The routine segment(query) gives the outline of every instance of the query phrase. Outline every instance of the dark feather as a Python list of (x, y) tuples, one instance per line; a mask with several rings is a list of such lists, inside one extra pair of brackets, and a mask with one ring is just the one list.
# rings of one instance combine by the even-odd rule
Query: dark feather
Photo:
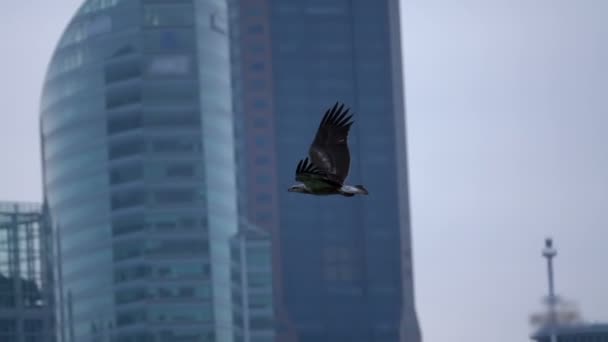
[(320, 124), (313, 142), (310, 147), (309, 154), (311, 160), (315, 167), (328, 174), (326, 177), (342, 185), (348, 175), (350, 166), (350, 154), (348, 146), (348, 136), (350, 128), (353, 123), (352, 118), (352, 114), (349, 115), (350, 108), (344, 109), (344, 105), (337, 102), (334, 106), (327, 110)]
[[(334, 181), (331, 176), (311, 163), (308, 158), (306, 158), (299, 161), (297, 165), (296, 170), (295, 180), (306, 184), (310, 185), (314, 183), (318, 185), (336, 187), (340, 187), (343, 185)], [(314, 187), (315, 185), (310, 186)]]

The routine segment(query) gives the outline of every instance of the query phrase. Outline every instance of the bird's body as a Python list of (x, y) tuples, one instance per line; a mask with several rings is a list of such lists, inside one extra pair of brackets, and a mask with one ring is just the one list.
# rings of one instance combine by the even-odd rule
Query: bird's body
[(336, 103), (332, 108), (327, 110), (319, 126), (314, 140), (309, 149), (309, 157), (299, 161), (296, 170), (296, 181), (301, 182), (289, 188), (288, 191), (316, 195), (340, 195), (351, 197), (357, 194), (368, 194), (367, 190), (361, 185), (345, 185), (344, 181), (349, 172), (350, 164), (350, 155), (348, 147), (348, 132), (354, 122), (350, 121), (352, 114), (348, 115), (349, 109), (344, 110), (344, 104), (340, 105)]

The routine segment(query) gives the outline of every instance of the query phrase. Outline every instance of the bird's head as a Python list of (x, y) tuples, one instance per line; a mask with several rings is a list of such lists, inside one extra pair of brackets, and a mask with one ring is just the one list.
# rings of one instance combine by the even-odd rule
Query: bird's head
[(303, 184), (295, 184), (288, 188), (288, 192), (309, 193), (307, 192), (309, 192), (305, 185)]

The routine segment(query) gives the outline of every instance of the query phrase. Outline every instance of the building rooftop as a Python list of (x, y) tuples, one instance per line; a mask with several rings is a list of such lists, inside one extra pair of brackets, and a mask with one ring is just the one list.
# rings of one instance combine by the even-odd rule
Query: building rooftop
[[(564, 325), (556, 327), (556, 334), (559, 336), (565, 336), (587, 334), (608, 334), (608, 323), (581, 323), (579, 324)], [(538, 331), (532, 335), (532, 339), (537, 339), (542, 338), (548, 336), (552, 332), (548, 326), (542, 328)]]

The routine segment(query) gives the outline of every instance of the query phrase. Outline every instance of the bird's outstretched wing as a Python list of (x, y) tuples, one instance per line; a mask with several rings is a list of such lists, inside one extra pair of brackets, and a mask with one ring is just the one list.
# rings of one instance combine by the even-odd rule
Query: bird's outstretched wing
[(295, 180), (303, 183), (313, 187), (317, 187), (325, 185), (335, 187), (339, 187), (342, 185), (331, 178), (333, 177), (328, 177), (328, 174), (322, 170), (321, 170), (316, 167), (310, 162), (308, 158), (306, 158), (299, 161), (297, 167), (296, 166)]
[(350, 154), (348, 146), (348, 134), (353, 121), (351, 121), (352, 115), (348, 115), (349, 109), (344, 110), (344, 105), (337, 102), (334, 106), (327, 110), (320, 124), (313, 142), (309, 149), (309, 155), (315, 167), (325, 172), (336, 182), (342, 184), (348, 175), (350, 166)]

